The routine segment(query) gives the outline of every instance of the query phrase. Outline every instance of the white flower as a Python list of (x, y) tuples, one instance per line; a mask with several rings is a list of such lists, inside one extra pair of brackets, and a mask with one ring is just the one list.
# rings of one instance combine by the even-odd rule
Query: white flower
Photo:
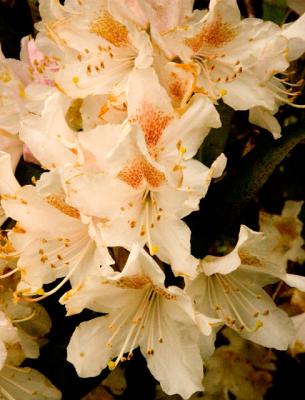
[(194, 1), (190, 0), (137, 0), (133, 1), (127, 0), (119, 1), (121, 0), (109, 0), (109, 6), (112, 14), (120, 18), (129, 19), (140, 25), (146, 30), (150, 24), (150, 29), (154, 29), (160, 33), (164, 33), (182, 24), (185, 18), (191, 15)]
[[(276, 25), (251, 18), (241, 20), (239, 10), (235, 0), (216, 0), (210, 2), (209, 12), (196, 15), (186, 22), (185, 26), (174, 29), (160, 38), (160, 45), (170, 58), (177, 56), (185, 63), (191, 65), (195, 68), (197, 77), (196, 84), (197, 90), (203, 92), (214, 102), (221, 98), (234, 109), (247, 109), (264, 102), (265, 100), (259, 86), (259, 78), (252, 70), (253, 65), (263, 56), (265, 51), (273, 46), (267, 43), (266, 38), (273, 43), (274, 37), (281, 30)], [(286, 69), (288, 64), (282, 53), (286, 41), (282, 38), (278, 40), (278, 47), (281, 46), (277, 53), (273, 54), (273, 65), (275, 69), (277, 64), (284, 63)]]
[(78, 312), (85, 307), (108, 314), (80, 324), (74, 333), (68, 346), (68, 360), (72, 362), (81, 377), (88, 377), (98, 375), (107, 365), (112, 369), (121, 362), (131, 358), (136, 347), (140, 346), (141, 351), (147, 361), (148, 367), (155, 377), (159, 380), (164, 391), (170, 394), (179, 393), (183, 398), (187, 398), (194, 392), (202, 389), (201, 383), (203, 375), (202, 361), (198, 344), (199, 332), (194, 321), (194, 313), (191, 301), (181, 289), (171, 286), (165, 289), (164, 284), (165, 276), (157, 264), (146, 252), (134, 245), (123, 271), (107, 278), (92, 277), (77, 291), (63, 299), (66, 304), (69, 313)]
[[(304, 108), (305, 106), (301, 104), (295, 104), (294, 102), (300, 93), (299, 89), (303, 85), (303, 80), (290, 82), (290, 73), (285, 71), (290, 62), (295, 60), (302, 56), (305, 51), (305, 14), (294, 22), (284, 25), (282, 29), (268, 45), (255, 66), (255, 74), (259, 73), (261, 80), (260, 85), (263, 95), (266, 100), (266, 104), (257, 105), (250, 110), (249, 121), (255, 124), (270, 131), (276, 139), (280, 136), (281, 128), (274, 115), (282, 104), (288, 104), (297, 108)], [(280, 44), (283, 39), (285, 39), (285, 44), (284, 49)], [(260, 71), (265, 71), (265, 76), (261, 75)], [(283, 77), (275, 76), (280, 73)], [(278, 55), (282, 54), (282, 60)], [(275, 58), (277, 58), (277, 62), (275, 64)]]
[[(21, 254), (17, 264), (21, 273), (21, 280), (17, 288), (21, 294), (31, 296), (39, 293), (42, 298), (54, 292), (69, 279), (73, 287), (83, 281), (91, 269), (99, 271), (101, 266), (108, 266), (112, 261), (103, 243), (99, 233), (88, 218), (84, 223), (80, 219), (79, 212), (74, 208), (66, 204), (64, 194), (61, 188), (58, 175), (54, 172), (43, 174), (36, 187), (30, 186), (25, 186), (16, 191), (14, 195), (3, 195), (2, 204), (6, 214), (15, 220), (17, 224), (8, 235), (14, 249)], [(43, 284), (51, 282), (60, 277), (65, 278), (49, 292), (44, 292), (42, 288)]]
[(34, 82), (41, 85), (54, 86), (54, 73), (58, 71), (59, 67), (58, 58), (43, 54), (38, 47), (34, 39), (33, 39), (28, 36), (23, 38), (21, 42), (21, 60), (26, 63), (29, 67), (29, 73), (32, 80)]
[(46, 32), (64, 52), (66, 48), (70, 54), (68, 61), (62, 60), (59, 71), (56, 75), (56, 84), (63, 90), (72, 97), (84, 97), (88, 95), (106, 94), (114, 91), (118, 94), (124, 91), (129, 75), (133, 68), (145, 68), (151, 65), (153, 60), (152, 55), (153, 50), (147, 33), (139, 29), (134, 25), (126, 21), (124, 24), (114, 18), (109, 11), (107, 0), (89, 0), (76, 4), (70, 3), (63, 6), (57, 5), (60, 11), (54, 19), (44, 22)]
[[(0, 150), (0, 196), (5, 193), (8, 194), (14, 194), (19, 188), (19, 184), (16, 179), (13, 172), (12, 159), (10, 154)], [(0, 226), (7, 218), (3, 209), (0, 204)]]
[(12, 290), (4, 286), (0, 286), (1, 305), (0, 306), (0, 397), (9, 400), (60, 400), (61, 396), (60, 392), (40, 373), (30, 368), (22, 368), (18, 367), (26, 357), (35, 358), (39, 357), (39, 344), (38, 339), (42, 337), (49, 332), (51, 326), (51, 322), (47, 313), (40, 304), (31, 304), (20, 301), (16, 303)]
[[(219, 126), (219, 117), (213, 106), (201, 95), (195, 96), (181, 117), (173, 108), (165, 90), (161, 87), (153, 70), (136, 71), (131, 77), (128, 98), (130, 124), (100, 126), (91, 131), (79, 133), (79, 139), (84, 152), (90, 161), (81, 166), (66, 166), (65, 171), (65, 184), (68, 202), (86, 215), (96, 216), (106, 221), (101, 228), (107, 246), (120, 246), (130, 249), (133, 242), (147, 244), (151, 255), (155, 254), (163, 261), (171, 264), (176, 274), (194, 276), (197, 261), (190, 253), (190, 231), (181, 219), (198, 208), (199, 201), (206, 193), (212, 178), (221, 175), (226, 163), (225, 156), (221, 155), (209, 169), (199, 162), (192, 159), (211, 127)], [(145, 87), (151, 87), (151, 96), (145, 94)], [(90, 169), (93, 155), (97, 165)]]
[(303, 248), (304, 242), (301, 235), (303, 225), (298, 216), (302, 208), (303, 202), (290, 201), (286, 201), (283, 209), (281, 215), (269, 214), (261, 211), (259, 220), (260, 230), (266, 234), (268, 240), (264, 241), (263, 245), (268, 253), (268, 259), (278, 266), (279, 269), (286, 271), (288, 260), (302, 263), (305, 259), (305, 252)]
[(17, 134), (19, 130), (19, 125), (21, 112), (23, 112), (25, 108), (24, 104), (25, 96), (25, 86), (29, 83), (30, 79), (24, 64), (20, 61), (12, 59), (6, 59), (3, 54), (0, 47), (0, 129), (3, 129), (11, 134)]
[(30, 150), (35, 157), (45, 169), (61, 168), (67, 163), (72, 163), (76, 161), (78, 157), (78, 152), (75, 133), (68, 125), (65, 116), (70, 104), (70, 99), (59, 93), (54, 93), (45, 100), (41, 115), (30, 114), (21, 120), (20, 137)]
[(223, 323), (235, 330), (243, 337), (265, 346), (280, 349), (286, 349), (294, 335), (293, 325), (285, 312), (276, 307), (271, 298), (263, 289), (266, 284), (275, 282), (281, 279), (291, 285), (303, 290), (305, 289), (305, 278), (287, 273), (279, 266), (273, 264), (268, 258), (268, 254), (261, 254), (261, 243), (267, 239), (260, 233), (254, 232), (242, 225), (240, 232), (238, 243), (232, 252), (222, 257), (215, 257), (209, 256), (202, 260), (199, 268), (200, 274), (194, 281), (188, 282), (187, 291), (193, 298), (199, 311), (210, 317), (222, 319)]
[[(193, 91), (205, 94), (214, 104), (220, 99), (236, 110), (245, 110), (250, 109), (250, 122), (270, 130), (275, 138), (279, 138), (281, 129), (279, 124), (273, 116), (278, 110), (279, 106), (286, 103), (299, 107), (304, 107), (293, 103), (299, 93), (299, 88), (302, 82), (291, 83), (287, 80), (286, 71), (289, 66), (289, 62), (300, 57), (305, 52), (304, 29), (304, 18), (302, 17), (282, 29), (272, 22), (268, 22), (253, 18), (248, 18), (241, 20), (239, 10), (235, 0), (215, 0), (210, 2), (209, 12), (194, 12), (192, 17), (185, 20), (182, 26), (178, 25), (170, 31), (161, 35), (154, 31), (152, 32), (153, 38), (171, 61), (161, 72), (162, 84), (170, 91), (166, 84), (164, 76), (168, 67), (176, 76), (175, 81), (178, 82), (180, 77), (173, 68), (173, 61), (179, 58), (177, 66), (185, 70), (191, 71), (195, 78), (193, 85)], [(186, 87), (185, 73), (181, 77), (180, 87)], [(283, 78), (276, 75), (281, 73), (285, 74)], [(175, 82), (175, 88), (180, 86)]]

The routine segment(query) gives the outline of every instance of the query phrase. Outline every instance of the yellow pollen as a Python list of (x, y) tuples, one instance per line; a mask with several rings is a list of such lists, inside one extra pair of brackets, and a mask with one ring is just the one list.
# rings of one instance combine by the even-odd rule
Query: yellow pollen
[(10, 74), (6, 71), (4, 72), (0, 75), (0, 80), (2, 80), (2, 82), (7, 83), (11, 80), (11, 78)]
[(150, 251), (151, 255), (155, 255), (159, 250), (157, 246), (153, 245), (152, 244)]
[(186, 147), (182, 146), (180, 146), (179, 151), (179, 152), (181, 155), (185, 154), (187, 150)]
[(76, 76), (75, 75), (72, 79), (72, 81), (76, 86), (78, 84), (79, 80), (80, 79)]
[(80, 216), (78, 210), (73, 207), (68, 205), (60, 195), (50, 195), (46, 197), (46, 199), (47, 203), (53, 207), (57, 209), (66, 215), (71, 217), (74, 218), (79, 219)]
[(126, 27), (122, 24), (114, 19), (108, 11), (104, 11), (100, 17), (99, 17), (91, 24), (90, 29), (91, 33), (93, 33), (101, 37), (111, 43), (117, 47), (123, 47), (129, 44), (128, 35), (128, 31)]
[(114, 361), (109, 361), (108, 364), (109, 371), (110, 369), (111, 371), (115, 369), (117, 365)]
[(19, 86), (19, 96), (23, 98), (25, 97), (25, 90), (23, 85), (21, 83)]
[(227, 90), (225, 89), (221, 89), (220, 92), (220, 96), (222, 97), (226, 95), (227, 94)]
[(259, 320), (256, 321), (255, 331), (256, 331), (263, 326), (263, 322)]
[(233, 40), (236, 35), (235, 28), (224, 21), (220, 15), (216, 15), (211, 22), (204, 25), (201, 31), (194, 36), (185, 40), (185, 44), (189, 47), (195, 52), (198, 52), (204, 46), (208, 46), (214, 48), (220, 48), (228, 43)]

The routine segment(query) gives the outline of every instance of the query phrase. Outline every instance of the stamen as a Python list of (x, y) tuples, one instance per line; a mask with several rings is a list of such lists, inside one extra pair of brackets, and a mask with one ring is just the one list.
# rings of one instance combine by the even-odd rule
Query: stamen
[[(129, 332), (121, 348), (120, 352), (115, 361), (111, 361), (107, 364), (110, 369), (114, 369), (119, 363), (124, 361), (127, 359), (123, 356), (127, 351), (128, 345), (133, 335), (134, 335), (129, 352), (128, 351), (128, 356), (131, 357), (132, 351), (135, 345), (139, 335), (146, 321), (150, 315), (150, 311), (153, 301), (153, 288), (149, 287), (140, 303), (132, 320)], [(115, 335), (121, 330), (122, 323), (108, 341), (110, 344)]]
[(296, 98), (286, 99), (281, 96), (274, 93), (274, 97), (281, 101), (282, 102), (291, 106), (295, 108), (301, 109), (305, 109), (305, 104), (297, 104), (293, 103), (295, 99)]
[(163, 339), (161, 325), (161, 318), (160, 301), (161, 301), (160, 296), (157, 296), (157, 300), (156, 298), (157, 304), (157, 318), (158, 336), (159, 336), (158, 339), (159, 343), (163, 343)]
[[(221, 287), (220, 290), (219, 288), (221, 294), (222, 293), (226, 299), (226, 302), (229, 306), (233, 312), (233, 313), (237, 318), (241, 325), (240, 327), (235, 326), (238, 330), (242, 330), (246, 329), (248, 333), (249, 332), (255, 332), (258, 328), (258, 327), (262, 326), (262, 322), (260, 321), (255, 321), (255, 326), (253, 327), (248, 327), (247, 324), (235, 306), (228, 292), (227, 287), (228, 289), (228, 283), (226, 279), (220, 274), (215, 274), (215, 277)], [(249, 312), (245, 305), (239, 300), (242, 300), (238, 298), (239, 302), (246, 311), (247, 313)], [(236, 298), (236, 293), (233, 289), (232, 292), (234, 294)]]
[[(25, 301), (32, 302), (36, 302), (48, 297), (53, 294), (63, 286), (70, 278), (81, 263), (82, 259), (84, 258), (87, 251), (91, 244), (89, 241), (89, 244), (85, 247), (83, 251), (80, 255), (78, 254), (75, 256), (78, 260), (73, 267), (61, 282), (51, 290), (45, 293), (43, 289), (41, 289), (41, 291), (42, 295), (38, 297), (34, 298), (28, 298), (36, 295), (40, 293), (32, 293), (26, 294), (21, 292), (20, 294)], [(16, 294), (18, 298), (19, 293), (17, 292)]]
[(150, 204), (150, 199), (147, 199), (145, 203), (145, 225), (147, 241), (149, 250), (151, 255), (155, 255), (158, 251), (158, 247), (152, 244), (150, 231), (151, 227), (151, 217), (150, 219), (151, 208), (149, 202)]
[(20, 319), (14, 319), (13, 318), (12, 323), (19, 323), (24, 322), (30, 320), (37, 314), (36, 310), (32, 310), (34, 311), (28, 316), (24, 318)]
[(21, 268), (17, 267), (16, 268), (4, 274), (0, 275), (0, 279), (4, 279), (14, 274), (19, 271), (19, 269)]

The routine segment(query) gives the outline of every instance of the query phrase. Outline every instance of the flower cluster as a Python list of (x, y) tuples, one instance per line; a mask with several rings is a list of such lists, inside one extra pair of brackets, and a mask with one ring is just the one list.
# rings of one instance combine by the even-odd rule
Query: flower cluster
[[(286, 272), (288, 260), (304, 260), (298, 215), (301, 204), (287, 202), (282, 216), (261, 215), (261, 232), (255, 232), (242, 225), (236, 247), (224, 257), (208, 256), (199, 261), (191, 254), (190, 241), (191, 231), (182, 219), (199, 208), (199, 202), (206, 194), (212, 179), (222, 177), (227, 158), (222, 153), (209, 168), (194, 158), (210, 129), (222, 126), (217, 106), (221, 100), (236, 110), (248, 110), (251, 122), (270, 131), (276, 139), (280, 136), (280, 126), (274, 115), (282, 104), (304, 107), (295, 102), (302, 82), (290, 82), (289, 64), (305, 52), (305, 16), (283, 27), (254, 18), (242, 19), (235, 0), (211, 0), (209, 10), (193, 10), (193, 0), (66, 0), (63, 6), (57, 0), (40, 0), (41, 21), (36, 24), (37, 37), (23, 39), (20, 60), (0, 58), (0, 161), (1, 224), (9, 218), (17, 222), (6, 235), (3, 245), (3, 277), (16, 273), (20, 275), (14, 295), (20, 302), (13, 307), (23, 307), (23, 300), (31, 304), (52, 294), (69, 282), (70, 286), (60, 300), (70, 316), (88, 308), (106, 315), (81, 323), (74, 333), (68, 347), (68, 358), (82, 378), (96, 376), (107, 366), (111, 369), (133, 357), (133, 350), (139, 346), (150, 370), (167, 394), (179, 393), (185, 399), (203, 388), (203, 362), (213, 353), (216, 333), (225, 324), (245, 338), (268, 347), (286, 349), (295, 337), (293, 324), (288, 316), (276, 306), (263, 287), (281, 280), (305, 292), (305, 278)], [(39, 165), (46, 171), (31, 185), (20, 185), (13, 174), (21, 154), (25, 160)], [(7, 333), (0, 337), (1, 352), (8, 355), (11, 343), (22, 343), (23, 335), (13, 325), (15, 318), (2, 314)], [(0, 373), (0, 391), (5, 395), (3, 379), (8, 382), (10, 371), (5, 366)], [(164, 284), (167, 276), (180, 277), (180, 286)], [(44, 285), (57, 281), (51, 290), (45, 291)], [(53, 393), (36, 398), (59, 398)]]
[(16, 265), (16, 254), (14, 254), (4, 235), (1, 239), (0, 267), (1, 273), (0, 300), (0, 395), (2, 399), (49, 400), (58, 400), (62, 397), (60, 393), (42, 374), (35, 370), (27, 367), (19, 367), (26, 357), (34, 359), (39, 356), (39, 348), (45, 339), (43, 338), (49, 331), (51, 327), (51, 321), (46, 311), (41, 305), (36, 303), (32, 304), (21, 300), (16, 303), (13, 295), (18, 279), (14, 273)]

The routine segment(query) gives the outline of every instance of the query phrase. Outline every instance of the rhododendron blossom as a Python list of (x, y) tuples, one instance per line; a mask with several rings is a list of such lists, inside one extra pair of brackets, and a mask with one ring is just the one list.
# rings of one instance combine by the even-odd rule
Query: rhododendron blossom
[[(137, 370), (136, 388), (140, 398), (161, 398), (173, 395), (194, 399), (202, 390), (204, 398), (245, 398), (261, 400), (271, 384), (277, 350), (290, 350), (292, 356), (304, 351), (305, 279), (301, 264), (305, 261), (302, 198), (304, 191), (296, 173), (303, 170), (303, 155), (294, 147), (305, 140), (302, 89), (304, 85), (305, 19), (300, 2), (291, 1), (281, 9), (283, 25), (264, 20), (271, 6), (263, 1), (264, 19), (254, 18), (259, 13), (253, 1), (211, 0), (207, 9), (196, 9), (194, 0), (40, 0), (38, 5), (29, 0), (34, 26), (31, 35), (21, 38), (19, 60), (11, 59), (5, 45), (0, 53), (0, 398), (6, 400), (60, 400), (61, 394), (48, 379), (61, 386), (64, 398), (86, 399), (81, 378), (94, 377), (109, 370), (108, 384), (101, 383), (102, 398), (130, 397), (134, 393), (132, 373)], [(141, 393), (142, 373), (145, 378), (155, 393)], [(118, 382), (126, 370), (127, 393)], [(21, 365), (29, 357), (37, 370)], [(65, 377), (70, 386), (64, 387), (57, 375)], [(47, 341), (52, 322), (40, 300), (52, 316), (53, 328)], [(10, 2), (9, 7), (17, 7), (19, 2)], [(37, 371), (43, 366), (46, 377)]]

